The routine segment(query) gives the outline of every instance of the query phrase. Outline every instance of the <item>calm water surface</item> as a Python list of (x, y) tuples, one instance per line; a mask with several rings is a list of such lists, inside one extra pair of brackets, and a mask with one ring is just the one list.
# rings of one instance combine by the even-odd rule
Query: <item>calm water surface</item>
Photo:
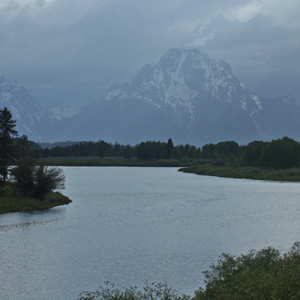
[(106, 168), (70, 167), (63, 169), (66, 176), (66, 190), (63, 192), (73, 200), (73, 204), (37, 213), (17, 213), (0, 215), (0, 299), (13, 300), (19, 299), (30, 300), (76, 299), (82, 290), (95, 290), (107, 280), (115, 282), (122, 286), (136, 285), (141, 286), (145, 280), (166, 282), (180, 293), (192, 294), (203, 282), (202, 271), (208, 268), (224, 252), (238, 255), (252, 249), (258, 249), (271, 245), (285, 251), (289, 249), (296, 240), (300, 240), (300, 183), (280, 183), (218, 178), (179, 173), (176, 168)]

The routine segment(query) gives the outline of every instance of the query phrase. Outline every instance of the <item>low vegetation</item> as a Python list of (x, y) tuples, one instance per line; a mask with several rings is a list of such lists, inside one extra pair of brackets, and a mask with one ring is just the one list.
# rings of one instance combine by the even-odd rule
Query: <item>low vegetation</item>
[(227, 254), (223, 254), (216, 265), (212, 265), (210, 270), (205, 271), (206, 283), (205, 289), (201, 288), (195, 292), (194, 300), (205, 300), (214, 299), (231, 300), (235, 299), (252, 300), (265, 300), (296, 299), (300, 299), (300, 243), (295, 243), (291, 250), (282, 256), (279, 251), (272, 247), (265, 248), (259, 251), (251, 251), (247, 254), (236, 257)]
[(19, 212), (50, 209), (57, 206), (69, 204), (72, 201), (67, 197), (58, 192), (54, 192), (52, 191), (48, 193), (42, 201), (37, 198), (26, 196), (28, 197), (21, 197), (19, 192), (12, 183), (8, 183), (1, 187), (0, 188), (0, 213)]
[(228, 254), (223, 254), (219, 259), (217, 263), (211, 266), (209, 270), (205, 271), (205, 288), (198, 288), (193, 296), (179, 295), (165, 284), (158, 283), (146, 284), (142, 290), (132, 287), (121, 289), (116, 288), (113, 284), (107, 284), (94, 292), (83, 292), (77, 300), (183, 300), (189, 299), (196, 300), (267, 300), (300, 299), (300, 242), (294, 244), (289, 253), (281, 254), (277, 249), (270, 247), (257, 251), (251, 251), (247, 254), (236, 257)]
[(187, 173), (192, 173), (200, 175), (215, 176), (220, 177), (235, 178), (239, 178), (259, 180), (281, 181), (294, 182), (300, 182), (300, 168), (285, 169), (279, 170), (270, 169), (266, 169), (251, 167), (233, 167), (229, 165), (219, 166), (215, 166), (211, 164), (206, 164), (204, 165), (197, 165), (184, 168), (181, 168), (178, 170)]
[(145, 286), (140, 290), (135, 286), (131, 286), (127, 288), (121, 288), (116, 287), (114, 283), (106, 282), (104, 286), (101, 286), (98, 290), (94, 291), (85, 291), (80, 294), (78, 300), (187, 300), (190, 298), (186, 295), (181, 296), (174, 290), (168, 287), (167, 283), (151, 283), (145, 282)]

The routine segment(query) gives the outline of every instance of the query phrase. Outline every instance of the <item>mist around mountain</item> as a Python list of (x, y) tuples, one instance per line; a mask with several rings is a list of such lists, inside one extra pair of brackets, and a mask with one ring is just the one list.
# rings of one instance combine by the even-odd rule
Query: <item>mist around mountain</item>
[[(131, 81), (120, 84), (116, 84), (109, 88), (99, 100), (82, 108), (69, 107), (62, 110), (60, 116), (53, 110), (49, 112), (39, 106), (25, 91), (12, 94), (8, 97), (1, 91), (1, 105), (11, 106), (13, 115), (31, 135), (40, 140), (49, 142), (69, 140), (106, 140), (104, 141), (135, 144), (147, 140), (166, 140), (171, 137), (176, 144), (185, 143), (200, 145), (233, 139), (239, 143), (247, 143), (253, 140), (267, 140), (288, 136), (299, 141), (300, 117), (300, 104), (291, 96), (268, 99), (254, 93), (243, 84), (239, 80), (232, 72), (230, 65), (222, 60), (218, 61), (213, 60), (206, 54), (196, 49), (169, 49), (161, 58), (157, 64), (146, 64)], [(21, 107), (27, 107), (23, 116), (19, 112)]]

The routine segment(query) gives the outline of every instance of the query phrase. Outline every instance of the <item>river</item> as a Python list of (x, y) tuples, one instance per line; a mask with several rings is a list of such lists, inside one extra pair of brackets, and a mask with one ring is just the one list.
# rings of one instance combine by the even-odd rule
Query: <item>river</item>
[(300, 184), (220, 178), (181, 173), (175, 168), (80, 167), (63, 167), (66, 178), (66, 189), (62, 192), (73, 200), (72, 204), (41, 212), (29, 213), (16, 213), (0, 215), (0, 299), (11, 300), (21, 299), (26, 300), (70, 300), (76, 299), (82, 290), (95, 290), (106, 281), (112, 281), (122, 287), (127, 287), (131, 285), (143, 286), (144, 281), (166, 282), (180, 293), (192, 294), (203, 282), (203, 272), (224, 252), (236, 255), (271, 245), (282, 251), (287, 251), (295, 241), (300, 240)]

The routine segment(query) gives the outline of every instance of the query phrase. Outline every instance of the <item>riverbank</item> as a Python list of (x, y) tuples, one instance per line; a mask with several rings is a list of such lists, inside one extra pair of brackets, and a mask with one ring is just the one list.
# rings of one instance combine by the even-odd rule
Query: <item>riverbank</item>
[(145, 161), (141, 161), (133, 158), (129, 160), (122, 158), (111, 158), (89, 157), (52, 157), (48, 158), (39, 159), (43, 164), (49, 166), (104, 166), (113, 166), (136, 167), (180, 167), (189, 166), (191, 162), (185, 162), (180, 160), (172, 159), (165, 159)]
[(55, 158), (50, 158), (40, 160), (46, 165), (51, 166), (83, 166), (114, 167), (112, 166), (121, 167), (176, 167), (180, 168), (179, 171), (187, 173), (193, 173), (198, 175), (202, 175), (222, 177), (260, 180), (283, 181), (300, 182), (300, 169), (298, 168), (274, 170), (275, 169), (265, 169), (250, 167), (234, 167), (226, 164), (223, 166), (213, 166), (213, 161), (205, 159), (198, 160), (182, 159), (184, 160), (170, 159), (166, 159), (146, 161), (142, 161), (135, 159), (110, 158), (88, 157), (59, 157)]
[(220, 177), (235, 178), (247, 179), (262, 180), (279, 181), (292, 182), (300, 182), (300, 169), (297, 168), (280, 170), (269, 169), (265, 169), (250, 167), (244, 167), (220, 166), (213, 166), (210, 164), (206, 164), (204, 165), (196, 165), (179, 169), (179, 171), (186, 173), (193, 173), (199, 175), (203, 175)]
[(72, 202), (69, 198), (65, 196), (58, 192), (51, 192), (47, 195), (45, 199), (41, 200), (36, 198), (27, 197), (22, 199), (11, 185), (7, 185), (0, 188), (0, 214), (4, 213), (17, 212), (21, 212), (39, 210), (44, 210), (49, 209), (54, 207), (68, 204)]

